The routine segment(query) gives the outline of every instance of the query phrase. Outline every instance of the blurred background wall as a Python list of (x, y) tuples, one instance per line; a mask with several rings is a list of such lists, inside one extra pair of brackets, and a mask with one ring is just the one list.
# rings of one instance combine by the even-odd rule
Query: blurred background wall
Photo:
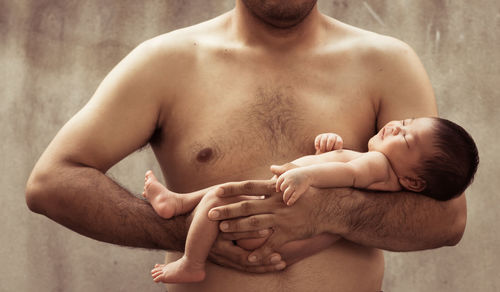
[[(85, 104), (107, 72), (137, 45), (148, 38), (209, 19), (234, 7), (234, 1), (116, 0), (0, 0), (0, 175), (2, 191), (0, 210), (0, 291), (163, 291), (162, 287), (154, 285), (149, 276), (150, 265), (163, 260), (163, 252), (120, 247), (98, 242), (72, 232), (42, 216), (29, 212), (24, 201), (24, 186), (34, 163), (62, 125)], [(496, 193), (500, 187), (498, 159), (499, 153), (500, 99), (498, 93), (500, 78), (500, 1), (494, 0), (399, 0), (333, 1), (319, 0), (319, 6), (323, 12), (349, 24), (398, 38), (410, 44), (421, 58), (436, 92), (440, 115), (462, 124), (476, 139), (482, 160), (476, 180), (468, 192), (468, 223), (465, 235), (457, 247), (408, 253), (386, 253), (385, 291), (500, 291), (500, 235), (498, 231), (500, 197)], [(151, 151), (147, 149), (131, 156), (113, 168), (110, 174), (134, 193), (142, 192), (144, 170), (152, 168), (159, 172)]]

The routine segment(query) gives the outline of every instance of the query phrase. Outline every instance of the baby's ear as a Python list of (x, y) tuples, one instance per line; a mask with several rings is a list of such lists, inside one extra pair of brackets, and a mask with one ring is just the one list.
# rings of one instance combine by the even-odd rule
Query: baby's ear
[(426, 186), (426, 181), (418, 177), (411, 177), (405, 176), (407, 177), (399, 177), (399, 182), (404, 188), (414, 192), (420, 192), (424, 190)]

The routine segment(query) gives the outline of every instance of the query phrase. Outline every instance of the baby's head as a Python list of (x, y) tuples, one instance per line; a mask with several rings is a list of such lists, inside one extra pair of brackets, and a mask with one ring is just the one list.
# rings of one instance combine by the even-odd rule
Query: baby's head
[(476, 172), (479, 160), (477, 148), (472, 138), (462, 127), (448, 120), (439, 118), (417, 118), (390, 122), (381, 129), (378, 134), (371, 138), (369, 142), (369, 150), (379, 151), (385, 154), (403, 187), (411, 191), (418, 192), (438, 200), (447, 200), (459, 195), (470, 185)]
[(429, 157), (425, 157), (419, 166), (416, 170), (417, 174), (427, 182), (427, 186), (422, 192), (438, 200), (448, 200), (463, 193), (472, 182), (478, 166), (479, 160), (478, 151), (473, 139), (462, 127), (448, 120), (439, 118), (433, 118), (433, 143), (434, 151)]

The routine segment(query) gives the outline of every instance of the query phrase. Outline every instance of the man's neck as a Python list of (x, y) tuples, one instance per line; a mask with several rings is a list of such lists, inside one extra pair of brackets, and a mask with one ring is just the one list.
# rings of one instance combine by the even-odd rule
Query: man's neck
[(247, 45), (252, 46), (264, 47), (268, 49), (274, 49), (293, 48), (313, 45), (321, 38), (323, 18), (316, 4), (307, 16), (298, 23), (292, 26), (284, 28), (271, 25), (260, 19), (256, 16), (240, 1), (236, 1), (235, 9), (230, 13), (231, 23), (235, 36)]

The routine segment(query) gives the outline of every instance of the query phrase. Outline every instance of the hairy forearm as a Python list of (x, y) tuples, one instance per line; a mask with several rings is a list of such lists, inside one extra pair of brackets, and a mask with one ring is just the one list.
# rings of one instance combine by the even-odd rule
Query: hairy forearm
[(337, 190), (327, 190), (320, 196), (323, 201), (320, 205), (322, 209), (318, 213), (324, 223), (325, 230), (334, 233), (340, 233), (344, 238), (362, 245), (370, 246), (393, 251), (406, 251), (419, 250), (457, 244), (463, 234), (466, 219), (465, 198), (463, 196), (451, 201), (441, 202), (413, 193), (380, 193), (349, 189), (339, 189)]
[(165, 220), (158, 216), (147, 202), (135, 197), (101, 172), (93, 168), (73, 165), (65, 165), (58, 167), (52, 167), (51, 171), (43, 174), (34, 174), (28, 183), (27, 194), (28, 205), (34, 212), (40, 213), (65, 226), (83, 235), (102, 241), (125, 246), (173, 250), (183, 250), (187, 227), (185, 216), (178, 216), (169, 220)]

